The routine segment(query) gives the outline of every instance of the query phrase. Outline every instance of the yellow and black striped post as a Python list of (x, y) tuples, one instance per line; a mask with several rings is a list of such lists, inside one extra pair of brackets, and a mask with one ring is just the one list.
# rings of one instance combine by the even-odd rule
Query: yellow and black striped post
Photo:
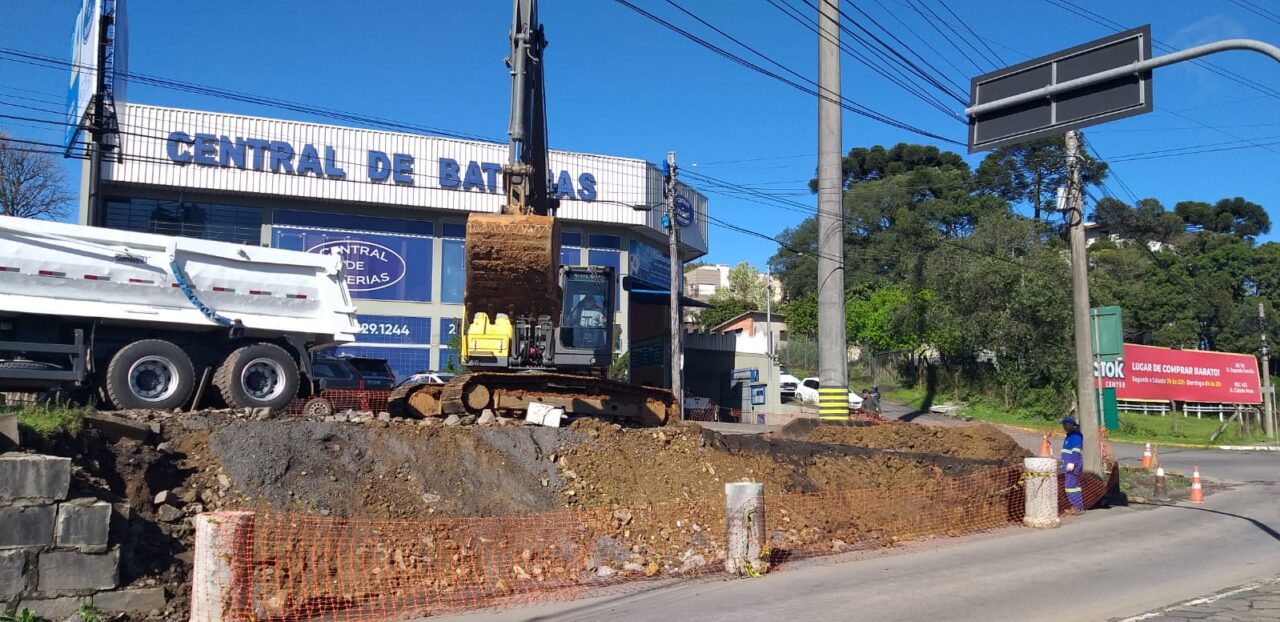
[(819, 387), (819, 419), (824, 420), (834, 420), (847, 421), (849, 416), (848, 391), (847, 387)]

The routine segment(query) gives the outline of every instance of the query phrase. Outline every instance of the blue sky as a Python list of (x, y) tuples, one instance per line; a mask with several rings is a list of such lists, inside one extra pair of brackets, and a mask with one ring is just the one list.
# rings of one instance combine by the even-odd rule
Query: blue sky
[[(503, 66), (511, 15), (509, 0), (401, 0), (259, 2), (222, 0), (215, 2), (134, 1), (129, 4), (130, 71), (505, 140), (510, 82)], [(540, 9), (550, 43), (547, 56), (550, 139), (555, 148), (660, 160), (673, 148), (685, 169), (814, 206), (805, 186), (816, 165), (816, 98), (734, 64), (608, 0), (543, 0)], [(1086, 130), (1087, 139), (1106, 159), (1207, 144), (1218, 152), (1117, 162), (1112, 168), (1134, 195), (1159, 199), (1170, 209), (1177, 201), (1243, 196), (1264, 206), (1274, 221), (1280, 221), (1280, 193), (1275, 173), (1280, 147), (1234, 148), (1280, 139), (1279, 100), (1201, 68), (1183, 64), (1157, 71), (1154, 113)], [(860, 7), (967, 90), (970, 76), (1102, 36), (1112, 31), (1063, 9), (1059, 0), (943, 0), (992, 48), (990, 52), (944, 10), (939, 0), (923, 1), (992, 59), (986, 61), (936, 20), (926, 21), (903, 0), (855, 0)], [(1280, 24), (1227, 0), (1176, 0), (1117, 2), (1072, 0), (1127, 27), (1151, 23), (1155, 40), (1180, 48), (1227, 37), (1250, 37), (1280, 43)], [(763, 0), (681, 0), (679, 4), (778, 62), (806, 76), (816, 76), (816, 36)], [(0, 46), (68, 59), (77, 0), (0, 0)], [(884, 114), (958, 141), (965, 140), (965, 127), (845, 55), (842, 74), (844, 96)], [(0, 113), (50, 116), (13, 105), (62, 109), (68, 73), (0, 60)], [(801, 212), (710, 192), (712, 216), (772, 236), (803, 218)], [(144, 103), (335, 123), (273, 108), (134, 84), (128, 98)], [(763, 263), (776, 249), (771, 242), (712, 226), (710, 261)], [(963, 149), (845, 113), (843, 148), (907, 141)], [(1211, 61), (1272, 88), (1280, 89), (1280, 65), (1259, 55), (1232, 51)], [(633, 0), (636, 4), (760, 64), (768, 64), (693, 20), (664, 0)], [(0, 130), (35, 140), (57, 140), (60, 131), (0, 119)], [(1114, 180), (1109, 189), (1127, 202), (1130, 195)], [(1252, 2), (1280, 15), (1280, 5), (1266, 0)], [(786, 0), (812, 14), (806, 0)], [(67, 166), (73, 183), (80, 167)], [(1266, 239), (1277, 240), (1280, 222)]]

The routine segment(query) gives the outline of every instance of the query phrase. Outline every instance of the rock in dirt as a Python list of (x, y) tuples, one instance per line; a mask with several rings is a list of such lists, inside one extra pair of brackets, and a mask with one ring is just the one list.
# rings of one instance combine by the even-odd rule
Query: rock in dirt
[(616, 570), (609, 566), (601, 566), (596, 569), (596, 576), (605, 578), (610, 577), (616, 574)]
[(157, 519), (163, 522), (174, 522), (181, 519), (184, 515), (182, 511), (171, 505), (166, 505), (158, 506), (156, 513)]
[(496, 416), (491, 409), (484, 409), (484, 410), (477, 420), (477, 425), (488, 425), (494, 423), (496, 419)]
[(251, 409), (250, 416), (255, 420), (261, 421), (270, 419), (273, 415), (272, 408), (262, 407)]
[(444, 419), (443, 424), (447, 426), (456, 426), (461, 425), (461, 419), (458, 415), (454, 414), (455, 415), (450, 415)]
[(645, 572), (646, 567), (644, 565), (632, 562), (629, 562), (623, 565), (623, 572), (634, 573), (641, 573)]
[(153, 504), (158, 506), (171, 503), (177, 500), (177, 496), (170, 491), (161, 491), (155, 495), (153, 499)]

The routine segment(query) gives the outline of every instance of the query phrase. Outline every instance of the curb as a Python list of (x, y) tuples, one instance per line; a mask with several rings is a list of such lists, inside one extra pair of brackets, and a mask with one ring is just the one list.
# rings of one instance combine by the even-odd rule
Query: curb
[(1220, 450), (1239, 451), (1280, 451), (1280, 446), (1241, 446), (1223, 445), (1215, 447)]

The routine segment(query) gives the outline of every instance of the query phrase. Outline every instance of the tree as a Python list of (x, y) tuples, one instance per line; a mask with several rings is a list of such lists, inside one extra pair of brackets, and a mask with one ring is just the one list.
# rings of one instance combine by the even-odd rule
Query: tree
[(714, 327), (745, 312), (763, 310), (765, 306), (765, 297), (766, 287), (761, 273), (747, 262), (741, 262), (728, 271), (728, 287), (718, 289), (709, 301), (710, 307), (702, 309), (698, 314), (698, 324), (705, 329)]
[(51, 155), (24, 149), (10, 141), (5, 134), (0, 133), (0, 215), (33, 218), (54, 219), (64, 217), (67, 213), (69, 204), (73, 197), (67, 192), (65, 179), (61, 166)]
[(1168, 212), (1158, 200), (1151, 198), (1139, 200), (1136, 207), (1132, 207), (1118, 199), (1107, 197), (1099, 201), (1094, 208), (1093, 219), (1105, 232), (1117, 235), (1122, 240), (1136, 242), (1144, 244), (1153, 241), (1163, 243), (1170, 243), (1185, 232), (1184, 220), (1176, 213)]
[(1270, 220), (1263, 207), (1239, 197), (1219, 200), (1216, 204), (1196, 201), (1184, 201), (1175, 205), (1175, 212), (1186, 224), (1187, 230), (1229, 234), (1250, 241), (1259, 235), (1270, 231)]
[[(1066, 185), (1068, 178), (1065, 137), (1058, 135), (994, 150), (984, 158), (975, 175), (975, 185), (980, 191), (998, 196), (1012, 203), (1028, 202), (1033, 208), (1033, 220), (1039, 222), (1044, 209), (1055, 203), (1058, 188)], [(1085, 186), (1100, 184), (1107, 176), (1107, 164), (1081, 153), (1081, 179)]]

